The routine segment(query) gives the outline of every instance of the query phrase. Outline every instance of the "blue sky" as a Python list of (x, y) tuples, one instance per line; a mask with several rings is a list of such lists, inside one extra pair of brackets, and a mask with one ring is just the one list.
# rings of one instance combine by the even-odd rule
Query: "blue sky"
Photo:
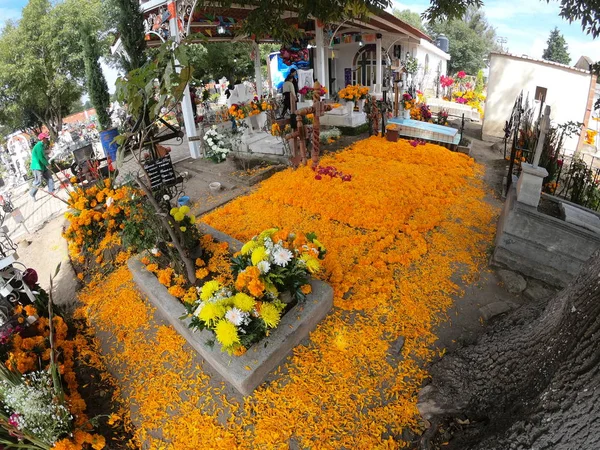
[[(496, 30), (498, 36), (505, 37), (507, 41), (503, 48), (508, 47), (509, 52), (519, 55), (527, 55), (534, 58), (541, 58), (550, 32), (556, 25), (564, 36), (568, 45), (571, 58), (571, 64), (575, 64), (581, 55), (587, 55), (595, 61), (600, 61), (600, 37), (595, 41), (588, 35), (581, 31), (581, 26), (577, 21), (571, 24), (559, 16), (559, 5), (558, 1), (524, 0), (515, 1), (503, 0), (484, 0), (484, 11), (489, 22)], [(429, 0), (404, 0), (394, 1), (396, 9), (409, 9), (421, 14), (429, 5)]]
[(21, 11), (24, 6), (28, 3), (28, 0), (0, 0), (0, 24), (3, 24), (6, 20), (13, 19), (18, 19), (21, 15)]

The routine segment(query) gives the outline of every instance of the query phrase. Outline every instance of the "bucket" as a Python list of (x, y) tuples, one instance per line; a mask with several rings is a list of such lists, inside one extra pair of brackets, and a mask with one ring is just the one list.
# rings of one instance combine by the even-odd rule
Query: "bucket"
[(190, 200), (189, 196), (180, 196), (178, 200), (178, 205), (179, 207), (184, 206), (189, 206)]
[(107, 130), (99, 132), (100, 139), (105, 156), (111, 160), (112, 162), (116, 162), (117, 156), (118, 144), (113, 142), (114, 138), (119, 135), (118, 128), (112, 128)]

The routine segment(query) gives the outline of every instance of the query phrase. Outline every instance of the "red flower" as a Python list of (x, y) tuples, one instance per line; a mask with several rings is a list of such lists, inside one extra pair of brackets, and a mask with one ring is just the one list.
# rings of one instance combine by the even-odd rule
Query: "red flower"
[(321, 175), (316, 175), (315, 178), (317, 180), (321, 180), (322, 179)]
[(462, 79), (466, 77), (466, 73), (464, 71), (460, 71), (457, 73), (457, 77), (460, 79)]

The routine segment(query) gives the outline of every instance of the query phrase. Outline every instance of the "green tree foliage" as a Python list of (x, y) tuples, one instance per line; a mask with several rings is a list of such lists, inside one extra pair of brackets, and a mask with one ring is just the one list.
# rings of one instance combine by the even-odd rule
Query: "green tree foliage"
[(476, 74), (481, 69), (485, 67), (485, 59), (490, 52), (496, 48), (496, 36), (495, 29), (490, 26), (481, 10), (472, 7), (467, 8), (461, 19), (453, 19), (440, 22), (431, 22), (427, 24), (427, 30), (430, 35), (435, 38), (443, 33), (449, 40), (451, 58), (448, 64), (449, 74), (462, 70), (469, 74)]
[(556, 26), (550, 33), (547, 43), (547, 47), (542, 54), (542, 59), (567, 65), (570, 64), (571, 58), (568, 52), (568, 47), (564, 38)]
[(112, 124), (108, 111), (110, 104), (110, 97), (106, 80), (103, 73), (99, 62), (100, 54), (99, 43), (93, 32), (88, 29), (84, 28), (83, 37), (83, 44), (85, 59), (85, 68), (87, 88), (91, 101), (95, 108), (99, 124), (101, 130), (105, 130), (110, 128)]
[(394, 8), (393, 11), (393, 15), (401, 20), (418, 29), (425, 32), (425, 27), (423, 26), (423, 22), (421, 17), (419, 14), (408, 9), (401, 10)]
[(217, 80), (224, 76), (232, 82), (238, 79), (242, 79), (254, 76), (254, 63), (250, 57), (252, 50), (251, 44), (238, 42), (237, 43), (227, 42), (217, 43), (198, 44), (190, 45), (190, 64), (193, 68), (193, 77), (198, 80), (206, 81), (211, 80)]
[(78, 102), (82, 94), (85, 74), (80, 34), (78, 25), (84, 21), (96, 30), (100, 27), (100, 14), (101, 0), (90, 0), (83, 2), (76, 0), (65, 0), (53, 6), (49, 0), (31, 0), (23, 10), (22, 19), (17, 23), (8, 23), (0, 34), (0, 84), (2, 88), (0, 95), (0, 122), (12, 129), (34, 127), (42, 123), (47, 127), (54, 138), (62, 127), (62, 119), (71, 112), (72, 107)]
[(143, 19), (138, 0), (108, 0), (107, 5), (107, 18), (112, 24), (116, 24), (116, 30), (126, 53), (118, 57), (118, 65), (126, 72), (142, 67), (147, 60), (145, 34)]

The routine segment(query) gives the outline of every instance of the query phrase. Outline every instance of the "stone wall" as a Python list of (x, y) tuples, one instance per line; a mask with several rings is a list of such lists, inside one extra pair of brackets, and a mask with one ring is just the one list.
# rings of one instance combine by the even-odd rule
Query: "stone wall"
[[(535, 208), (516, 201), (516, 191), (513, 186), (507, 197), (498, 224), (495, 247), (491, 262), (556, 286), (565, 286), (579, 271), (582, 266), (600, 246), (600, 234), (596, 233), (554, 217), (541, 213)], [(555, 197), (544, 196), (547, 200), (558, 201)]]

